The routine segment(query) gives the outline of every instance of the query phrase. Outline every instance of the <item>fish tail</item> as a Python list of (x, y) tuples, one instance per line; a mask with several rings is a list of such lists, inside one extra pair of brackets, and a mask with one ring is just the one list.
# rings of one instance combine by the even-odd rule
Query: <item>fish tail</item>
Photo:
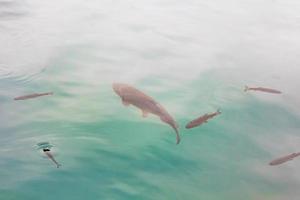
[(179, 134), (178, 127), (177, 125), (171, 125), (174, 130), (175, 130), (176, 136), (176, 144), (179, 144), (181, 139)]
[(217, 113), (220, 114), (222, 113), (220, 109), (221, 108), (217, 109)]
[(175, 130), (176, 134), (176, 144), (179, 144), (181, 139), (179, 133), (177, 129)]
[(245, 92), (249, 90), (249, 88), (246, 84), (244, 90)]

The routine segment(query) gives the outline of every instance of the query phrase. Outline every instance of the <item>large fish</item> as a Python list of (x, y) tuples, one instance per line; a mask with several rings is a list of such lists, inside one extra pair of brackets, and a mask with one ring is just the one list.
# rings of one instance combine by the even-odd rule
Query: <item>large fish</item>
[(43, 148), (43, 151), (47, 156), (50, 160), (51, 159), (56, 165), (58, 169), (61, 165), (62, 164), (60, 164), (55, 160), (53, 156), (50, 152), (50, 149), (49, 148), (45, 148), (44, 150)]
[(300, 153), (292, 153), (292, 154), (278, 158), (270, 162), (269, 165), (278, 165), (294, 159), (296, 157), (300, 156)]
[(268, 93), (279, 94), (283, 93), (281, 91), (269, 88), (259, 87), (251, 87), (245, 86), (244, 92), (245, 90), (245, 92), (250, 90), (255, 91), (267, 92)]
[(27, 95), (14, 98), (14, 100), (25, 100), (34, 98), (42, 96), (51, 95), (53, 95), (53, 92), (48, 92), (46, 93), (36, 93)]
[(222, 113), (220, 111), (218, 108), (217, 112), (215, 112), (210, 114), (206, 114), (202, 116), (201, 116), (194, 120), (188, 123), (186, 126), (187, 129), (193, 128), (199, 126), (204, 123), (207, 123), (208, 120)]
[(180, 140), (179, 132), (178, 131), (178, 127), (175, 121), (169, 113), (157, 102), (152, 98), (139, 90), (129, 85), (120, 83), (113, 83), (113, 90), (119, 95), (122, 100), (123, 105), (127, 106), (132, 105), (136, 106), (137, 108), (141, 109), (143, 117), (147, 117), (148, 113), (151, 113), (158, 116), (164, 122), (168, 124), (175, 130), (176, 134), (176, 143), (179, 144)]

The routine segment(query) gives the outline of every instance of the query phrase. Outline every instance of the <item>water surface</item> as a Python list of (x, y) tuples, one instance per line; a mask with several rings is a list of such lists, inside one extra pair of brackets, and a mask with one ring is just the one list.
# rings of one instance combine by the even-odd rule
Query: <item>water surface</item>
[[(75, 0), (52, 1), (24, 0), (0, 0), (0, 136), (0, 199), (6, 200), (67, 199), (79, 200), (86, 199), (156, 199), (256, 200), (298, 199), (300, 182), (300, 159), (275, 167), (268, 166), (268, 162), (276, 157), (300, 151), (300, 124), (299, 65), (300, 3), (295, 0), (196, 1), (156, 0), (89, 1)], [(176, 146), (173, 130), (153, 116), (143, 119), (139, 110), (132, 107), (124, 107), (110, 85), (115, 81), (132, 84), (160, 102), (178, 122), (182, 139), (180, 144)], [(215, 112), (219, 107), (223, 113), (201, 127), (189, 130), (183, 129), (187, 122), (207, 112)], [(252, 86), (266, 86), (284, 91), (282, 95), (243, 92), (245, 84)], [(54, 156), (62, 166), (59, 170), (35, 145), (40, 142), (50, 142)], [(13, 101), (14, 97), (32, 93), (54, 91), (54, 96), (47, 96), (25, 101)]]

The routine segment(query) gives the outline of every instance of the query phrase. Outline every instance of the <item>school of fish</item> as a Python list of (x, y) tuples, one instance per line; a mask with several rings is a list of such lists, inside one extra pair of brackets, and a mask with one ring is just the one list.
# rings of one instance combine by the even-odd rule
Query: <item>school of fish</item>
[[(176, 137), (176, 144), (179, 144), (181, 140), (179, 132), (179, 127), (174, 119), (163, 106), (151, 97), (134, 87), (130, 85), (123, 83), (113, 83), (112, 86), (113, 90), (121, 99), (122, 105), (127, 106), (132, 105), (139, 109), (140, 109), (141, 113), (144, 118), (148, 116), (148, 114), (152, 114), (160, 118), (161, 121), (167, 124), (175, 131)], [(194, 128), (202, 125), (218, 115), (222, 114), (219, 108), (216, 112), (211, 113), (207, 113), (193, 120), (186, 124), (185, 128), (188, 129)], [(300, 153), (293, 153), (286, 156), (280, 157), (271, 161), (271, 162), (268, 164), (272, 166), (279, 165), (292, 160), (300, 155)], [(244, 91), (256, 91), (275, 94), (281, 94), (282, 92), (278, 90), (269, 88), (261, 87), (253, 87), (245, 86)], [(14, 100), (26, 100), (44, 96), (47, 96), (55, 94), (52, 92), (47, 92), (45, 93), (35, 93), (14, 98)], [(55, 159), (53, 155), (50, 153), (50, 149), (47, 148), (42, 150), (47, 157), (55, 163), (58, 169), (61, 166)]]

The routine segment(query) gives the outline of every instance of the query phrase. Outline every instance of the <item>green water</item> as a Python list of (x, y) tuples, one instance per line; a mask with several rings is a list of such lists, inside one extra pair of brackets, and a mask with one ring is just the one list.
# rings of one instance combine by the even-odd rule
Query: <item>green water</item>
[[(164, 92), (148, 89), (148, 93), (157, 99), (173, 114), (181, 128), (180, 133), (183, 141), (179, 145), (175, 145), (175, 136), (172, 129), (162, 123), (154, 116), (144, 119), (139, 111), (133, 107), (124, 107), (119, 98), (113, 91), (110, 83), (99, 81), (99, 85), (91, 86), (67, 75), (72, 69), (60, 70), (55, 66), (43, 73), (38, 79), (24, 85), (19, 85), (10, 80), (2, 80), (6, 87), (17, 87), (24, 93), (34, 91), (54, 91), (55, 95), (24, 101), (14, 102), (9, 95), (2, 97), (2, 112), (1, 117), (6, 122), (1, 125), (2, 138), (1, 143), (1, 199), (221, 199), (272, 199), (288, 190), (288, 185), (261, 175), (254, 170), (257, 166), (275, 170), (267, 165), (273, 155), (265, 149), (257, 142), (256, 137), (278, 137), (287, 130), (300, 128), (300, 119), (281, 106), (260, 100), (251, 94), (245, 94), (241, 88), (226, 84), (226, 80), (213, 81), (217, 76), (215, 71), (206, 72), (196, 80), (178, 88), (168, 89)], [(221, 107), (222, 114), (203, 126), (189, 130), (184, 129), (185, 123), (206, 112), (212, 112)], [(42, 155), (35, 145), (46, 140), (55, 146), (52, 149), (56, 158), (63, 166), (59, 169), (55, 168), (54, 164)], [(158, 78), (153, 82), (147, 78), (136, 83), (141, 90), (157, 83), (164, 91), (165, 84)], [(69, 77), (57, 82), (53, 82), (57, 77)], [(230, 97), (220, 94), (221, 90), (226, 90)], [(190, 98), (182, 99), (190, 94)], [(294, 165), (299, 165), (296, 160)]]
[[(90, 200), (101, 199), (124, 200), (128, 199), (159, 200), (221, 200), (279, 200), (284, 199), (297, 200), (300, 194), (298, 189), (300, 185), (299, 159), (274, 167), (267, 165), (271, 160), (280, 156), (300, 151), (299, 78), (299, 43), (294, 35), (300, 31), (295, 20), (299, 18), (299, 4), (295, 2), (271, 2), (249, 1), (246, 5), (233, 0), (227, 3), (217, 0), (207, 2), (189, 1), (185, 2), (165, 0), (161, 1), (99, 1), (54, 1), (49, 2), (31, 1), (0, 1), (0, 93), (0, 200)], [(176, 120), (180, 127), (181, 143), (177, 146), (174, 131), (155, 116), (143, 118), (140, 111), (133, 106), (125, 107), (112, 89), (112, 82), (123, 82), (133, 85), (161, 103)], [(202, 126), (188, 130), (184, 128), (188, 122), (203, 114), (214, 112), (218, 109), (223, 113)], [(245, 85), (273, 87), (283, 91), (283, 95), (277, 95), (242, 91)], [(50, 142), (54, 157), (62, 166), (57, 169), (53, 162), (47, 158), (36, 144), (41, 142)], [(33, 93), (54, 91), (54, 96), (46, 96), (24, 101), (13, 101), (14, 97)]]

